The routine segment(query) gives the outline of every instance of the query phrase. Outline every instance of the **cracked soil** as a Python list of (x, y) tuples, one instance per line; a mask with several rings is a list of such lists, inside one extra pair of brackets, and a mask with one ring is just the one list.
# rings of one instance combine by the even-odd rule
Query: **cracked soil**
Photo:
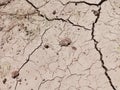
[(120, 0), (0, 0), (0, 90), (120, 90)]

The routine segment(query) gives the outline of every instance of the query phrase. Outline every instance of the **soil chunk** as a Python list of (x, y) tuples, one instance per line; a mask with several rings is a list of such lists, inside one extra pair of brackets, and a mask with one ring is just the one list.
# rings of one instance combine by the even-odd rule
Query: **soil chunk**
[(19, 76), (19, 72), (18, 71), (14, 71), (11, 73), (12, 77), (13, 79), (14, 77), (14, 79)]
[(66, 38), (62, 39), (59, 43), (60, 46), (67, 46), (71, 44), (72, 42), (70, 38)]

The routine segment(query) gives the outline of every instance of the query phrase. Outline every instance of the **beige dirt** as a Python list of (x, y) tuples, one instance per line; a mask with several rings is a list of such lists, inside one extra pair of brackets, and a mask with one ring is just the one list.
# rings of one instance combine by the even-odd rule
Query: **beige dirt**
[(120, 90), (120, 0), (0, 0), (0, 90)]

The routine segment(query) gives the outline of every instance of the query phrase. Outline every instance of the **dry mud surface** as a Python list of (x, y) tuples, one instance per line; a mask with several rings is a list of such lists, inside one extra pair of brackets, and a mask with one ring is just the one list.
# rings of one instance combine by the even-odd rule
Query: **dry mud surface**
[(0, 0), (0, 90), (120, 90), (120, 0), (59, 0)]

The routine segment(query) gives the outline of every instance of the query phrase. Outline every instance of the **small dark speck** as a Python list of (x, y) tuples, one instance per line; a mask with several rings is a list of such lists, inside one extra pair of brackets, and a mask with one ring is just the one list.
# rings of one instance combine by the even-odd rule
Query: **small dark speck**
[(23, 79), (26, 81), (27, 81), (27, 79)]
[(45, 48), (49, 48), (49, 45), (44, 45)]
[(53, 15), (57, 14), (56, 13), (55, 9), (53, 12)]
[(40, 14), (41, 17), (44, 17), (44, 15)]
[(42, 80), (45, 81), (45, 79)]
[(27, 30), (27, 27), (25, 25), (24, 29)]
[(27, 15), (25, 15), (24, 18), (27, 18)]
[(37, 80), (37, 77), (35, 77), (35, 80)]
[(0, 27), (0, 31), (4, 30), (3, 29), (3, 27)]
[(21, 78), (20, 80), (19, 78), (18, 82), (22, 82)]
[(28, 85), (28, 83), (25, 84)]
[(6, 77), (5, 79), (4, 77), (3, 84), (5, 84), (7, 80)]
[(8, 1), (8, 3), (11, 3), (9, 2), (12, 0)]
[(18, 29), (18, 31), (21, 31), (21, 29)]
[(78, 49), (74, 46), (72, 46), (73, 51), (74, 50), (76, 50)]
[(56, 53), (56, 55), (59, 55), (59, 53)]
[(77, 6), (77, 3), (74, 4)]

